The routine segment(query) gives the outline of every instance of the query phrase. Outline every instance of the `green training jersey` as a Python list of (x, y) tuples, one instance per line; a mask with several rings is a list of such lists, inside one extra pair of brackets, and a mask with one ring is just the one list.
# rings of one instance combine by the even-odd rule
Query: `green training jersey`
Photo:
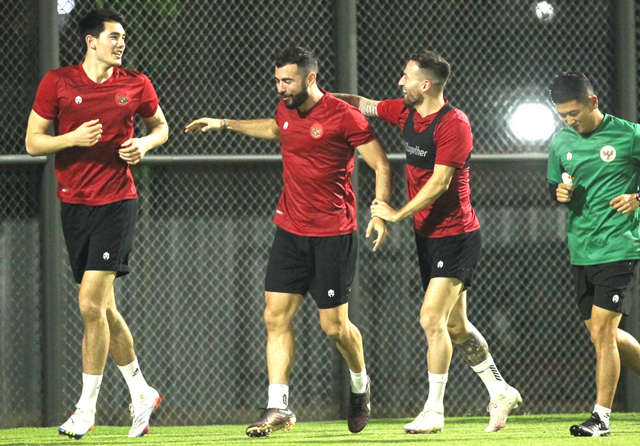
[(548, 181), (552, 184), (562, 183), (562, 173), (566, 172), (572, 177), (574, 190), (571, 200), (568, 204), (569, 219), (568, 224), (568, 242), (572, 265), (591, 265), (626, 260), (640, 259), (640, 233), (637, 213), (620, 214), (609, 205), (610, 200), (622, 194), (635, 193), (638, 189), (638, 180), (640, 169), (640, 126), (610, 115), (605, 115), (603, 121), (595, 131), (587, 135), (577, 133), (569, 125), (554, 135), (550, 149), (548, 163)]

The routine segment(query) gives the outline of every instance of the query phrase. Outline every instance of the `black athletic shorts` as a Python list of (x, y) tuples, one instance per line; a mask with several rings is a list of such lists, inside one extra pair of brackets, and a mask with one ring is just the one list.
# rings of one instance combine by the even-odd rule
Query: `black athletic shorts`
[(415, 237), (423, 288), (425, 292), (431, 279), (436, 277), (457, 278), (464, 283), (465, 289), (472, 286), (475, 269), (481, 253), (481, 236), (480, 229), (473, 232), (439, 238), (424, 238), (416, 233)]
[(355, 233), (345, 235), (321, 237), (309, 237), (296, 235), (277, 227), (273, 243), (270, 251), (265, 280), (265, 290), (269, 292), (289, 293), (305, 295), (309, 292), (320, 309), (334, 308), (347, 303), (355, 274), (357, 255), (357, 237)]
[(636, 282), (639, 260), (627, 260), (602, 264), (583, 266), (572, 265), (571, 269), (574, 277), (577, 302), (583, 320), (591, 319), (592, 306), (595, 306), (618, 313), (627, 315), (631, 309), (632, 299), (637, 296)]
[(78, 204), (61, 203), (62, 228), (70, 259), (71, 266), (76, 283), (81, 283), (85, 271), (89, 270), (104, 271), (115, 271), (118, 277), (128, 274), (130, 270), (128, 263), (128, 257), (133, 243), (138, 210), (137, 198), (97, 206)]

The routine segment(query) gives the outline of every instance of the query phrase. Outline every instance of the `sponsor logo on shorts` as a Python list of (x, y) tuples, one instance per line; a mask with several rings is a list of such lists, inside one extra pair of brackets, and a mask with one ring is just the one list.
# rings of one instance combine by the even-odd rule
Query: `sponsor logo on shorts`
[(443, 268), (444, 264), (443, 261), (439, 261), (437, 264), (437, 268)]
[(616, 156), (616, 151), (614, 147), (612, 146), (605, 146), (601, 148), (600, 152), (600, 156), (602, 160), (606, 162), (610, 162), (614, 160)]
[(282, 215), (283, 215), (283, 212), (281, 210), (277, 209), (276, 212), (277, 214)]
[(619, 294), (618, 296), (617, 294), (613, 296), (612, 300), (615, 304), (616, 303), (619, 301)]
[(105, 260), (109, 260), (110, 256), (111, 255), (107, 252), (103, 253), (103, 259)]
[(328, 297), (333, 298), (335, 295), (335, 291), (332, 289), (331, 288), (328, 292)]
[(287, 130), (289, 125), (288, 121), (286, 121), (283, 126), (283, 129), (286, 130)]
[(80, 96), (76, 96), (75, 99), (75, 103), (77, 104), (81, 104), (82, 102), (82, 97)]
[(568, 152), (566, 156), (567, 160), (570, 160), (568, 161), (572, 160), (572, 153), (570, 152)]

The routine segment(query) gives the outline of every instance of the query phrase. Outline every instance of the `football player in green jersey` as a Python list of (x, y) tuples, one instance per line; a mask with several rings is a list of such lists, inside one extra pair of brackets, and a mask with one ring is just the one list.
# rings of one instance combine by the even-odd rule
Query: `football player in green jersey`
[(554, 199), (567, 205), (569, 215), (568, 230), (568, 242), (579, 310), (591, 335), (597, 356), (596, 375), (597, 399), (591, 418), (582, 424), (571, 426), (570, 431), (573, 436), (608, 436), (610, 414), (622, 363), (640, 376), (640, 345), (633, 336), (619, 328), (622, 315), (629, 312), (634, 294), (632, 288), (636, 281), (640, 255), (640, 230), (636, 212), (640, 205), (640, 195), (637, 188), (640, 171), (640, 125), (600, 112), (597, 97), (589, 80), (581, 73), (567, 72), (556, 76), (550, 89), (551, 98), (559, 115), (567, 125), (554, 136), (550, 148), (548, 164), (548, 180)]

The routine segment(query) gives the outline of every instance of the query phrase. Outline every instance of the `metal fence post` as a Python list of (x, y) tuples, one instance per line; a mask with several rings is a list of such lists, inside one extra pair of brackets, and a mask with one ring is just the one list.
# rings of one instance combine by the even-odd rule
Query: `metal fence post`
[[(41, 187), (41, 252), (42, 274), (42, 341), (43, 375), (43, 426), (52, 426), (60, 423), (62, 414), (62, 332), (62, 321), (63, 303), (60, 295), (61, 267), (63, 250), (61, 244), (61, 226), (59, 214), (60, 205), (56, 195), (56, 181), (54, 167), (54, 156), (50, 155), (43, 172)], [(59, 67), (59, 47), (57, 2), (52, 0), (38, 2), (39, 48), (39, 79), (50, 70)]]
[[(615, 33), (616, 88), (615, 93), (617, 112), (618, 116), (631, 122), (637, 122), (638, 115), (637, 111), (636, 56), (636, 43), (635, 2), (631, 0), (621, 0), (613, 3), (614, 11)], [(636, 374), (625, 367), (622, 371), (622, 384), (624, 385), (625, 403), (626, 410), (630, 412), (640, 412), (640, 380)], [(640, 308), (636, 301), (629, 316), (623, 320), (623, 328), (636, 338), (640, 338)]]
[[(337, 87), (339, 92), (357, 94), (357, 15), (356, 0), (336, 0), (334, 4), (334, 10), (336, 21), (336, 59)], [(338, 362), (341, 368), (339, 375), (341, 383), (335, 387), (339, 392), (338, 399), (340, 403), (340, 418), (346, 418), (348, 412), (349, 378), (349, 370), (344, 360), (340, 357)], [(352, 288), (349, 305), (350, 309), (350, 317), (357, 327), (360, 318), (361, 297), (359, 290), (359, 272), (361, 268), (361, 262), (359, 258), (356, 270), (356, 276)], [(358, 160), (357, 153), (352, 180), (356, 196), (360, 199), (358, 183)], [(365, 222), (360, 221), (360, 225)]]

